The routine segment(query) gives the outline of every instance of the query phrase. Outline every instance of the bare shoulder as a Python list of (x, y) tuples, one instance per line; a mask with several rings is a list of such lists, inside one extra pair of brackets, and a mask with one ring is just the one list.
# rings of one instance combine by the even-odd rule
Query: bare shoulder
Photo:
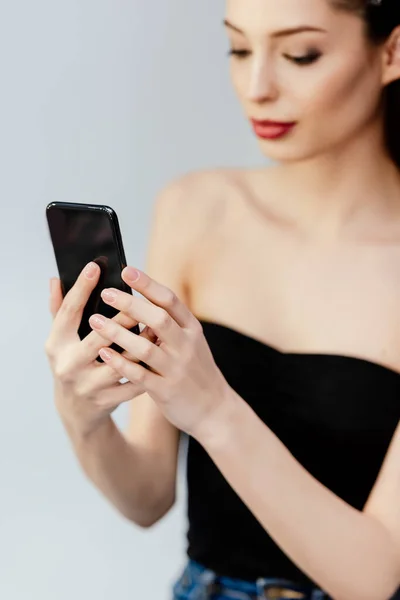
[[(190, 300), (193, 282), (193, 273), (204, 255), (211, 252), (214, 241), (217, 245), (229, 233), (242, 228), (245, 221), (248, 225), (245, 230), (251, 231), (253, 217), (259, 218), (259, 213), (270, 222), (265, 191), (269, 189), (266, 172), (242, 168), (216, 168), (187, 173), (167, 183), (158, 193), (153, 206), (152, 231), (150, 242), (148, 271), (160, 282), (175, 290), (179, 297), (190, 307)], [(153, 266), (156, 261), (157, 269)]]
[(157, 196), (153, 208), (153, 222), (161, 222), (170, 242), (180, 246), (185, 249), (185, 254), (190, 248), (190, 244), (194, 245), (206, 235), (208, 236), (223, 222), (227, 209), (232, 206), (232, 201), (236, 198), (243, 196), (248, 185), (246, 171), (238, 169), (224, 168), (190, 172), (167, 183)]
[[(228, 210), (232, 211), (234, 204), (248, 205), (253, 202), (257, 203), (257, 198), (262, 197), (262, 204), (266, 207), (275, 196), (273, 191), (276, 186), (273, 175), (273, 169), (225, 168), (216, 168), (208, 170), (190, 172), (168, 183), (161, 191), (156, 199), (155, 208), (158, 212), (168, 213), (171, 219), (175, 219), (176, 227), (185, 225), (179, 232), (190, 238), (197, 235), (202, 236), (205, 230), (210, 234), (210, 225), (214, 228), (221, 224)], [(265, 193), (266, 189), (268, 193), (268, 199)]]
[(160, 190), (153, 203), (147, 253), (146, 269), (150, 276), (174, 290), (183, 301), (189, 303), (188, 284), (193, 252), (197, 250), (200, 241), (209, 236), (222, 220), (226, 204), (227, 190), (235, 185), (232, 170), (226, 169), (217, 169), (204, 171), (191, 172), (170, 181)]
[(190, 172), (170, 182), (161, 190), (156, 200), (155, 206), (160, 210), (173, 210), (179, 215), (181, 220), (195, 216), (194, 227), (198, 224), (197, 219), (202, 216), (206, 218), (225, 205), (227, 198), (227, 193), (242, 193), (247, 184), (247, 173), (246, 169), (222, 168)]

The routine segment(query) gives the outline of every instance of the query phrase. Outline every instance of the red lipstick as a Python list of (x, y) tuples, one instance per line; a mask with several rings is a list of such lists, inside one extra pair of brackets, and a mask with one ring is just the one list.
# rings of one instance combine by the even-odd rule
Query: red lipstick
[(259, 138), (266, 139), (275, 139), (280, 138), (289, 133), (293, 128), (296, 124), (296, 122), (278, 122), (266, 120), (264, 121), (260, 121), (255, 119), (251, 119), (251, 121), (254, 131)]

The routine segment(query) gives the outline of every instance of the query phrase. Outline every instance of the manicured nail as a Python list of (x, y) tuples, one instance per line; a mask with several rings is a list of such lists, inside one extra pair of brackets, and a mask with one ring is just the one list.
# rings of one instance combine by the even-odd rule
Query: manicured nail
[(137, 282), (140, 277), (140, 273), (135, 269), (131, 267), (127, 267), (125, 270), (125, 274), (127, 279), (128, 279), (132, 282)]
[(105, 361), (110, 361), (112, 358), (112, 354), (106, 349), (102, 348), (99, 352), (100, 357)]
[(104, 289), (101, 294), (104, 300), (111, 303), (115, 302), (117, 298), (117, 293), (112, 289)]
[(97, 264), (93, 262), (91, 262), (85, 267), (84, 271), (85, 277), (88, 279), (93, 279), (95, 276), (97, 272), (97, 268), (98, 268)]
[(102, 329), (104, 326), (106, 322), (105, 318), (100, 315), (94, 315), (96, 316), (92, 316), (90, 320), (92, 326), (96, 329)]

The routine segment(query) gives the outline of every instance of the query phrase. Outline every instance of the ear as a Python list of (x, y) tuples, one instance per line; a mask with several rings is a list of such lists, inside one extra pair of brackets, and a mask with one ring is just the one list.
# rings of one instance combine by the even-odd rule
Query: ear
[(385, 86), (397, 80), (400, 80), (400, 25), (394, 29), (384, 47), (383, 61), (382, 84)]

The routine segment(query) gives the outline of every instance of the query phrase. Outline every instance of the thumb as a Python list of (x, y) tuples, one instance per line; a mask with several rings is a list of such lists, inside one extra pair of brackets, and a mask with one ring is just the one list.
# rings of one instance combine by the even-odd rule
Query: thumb
[(54, 319), (63, 301), (63, 296), (61, 286), (60, 279), (54, 277), (50, 279), (50, 295), (49, 308)]

